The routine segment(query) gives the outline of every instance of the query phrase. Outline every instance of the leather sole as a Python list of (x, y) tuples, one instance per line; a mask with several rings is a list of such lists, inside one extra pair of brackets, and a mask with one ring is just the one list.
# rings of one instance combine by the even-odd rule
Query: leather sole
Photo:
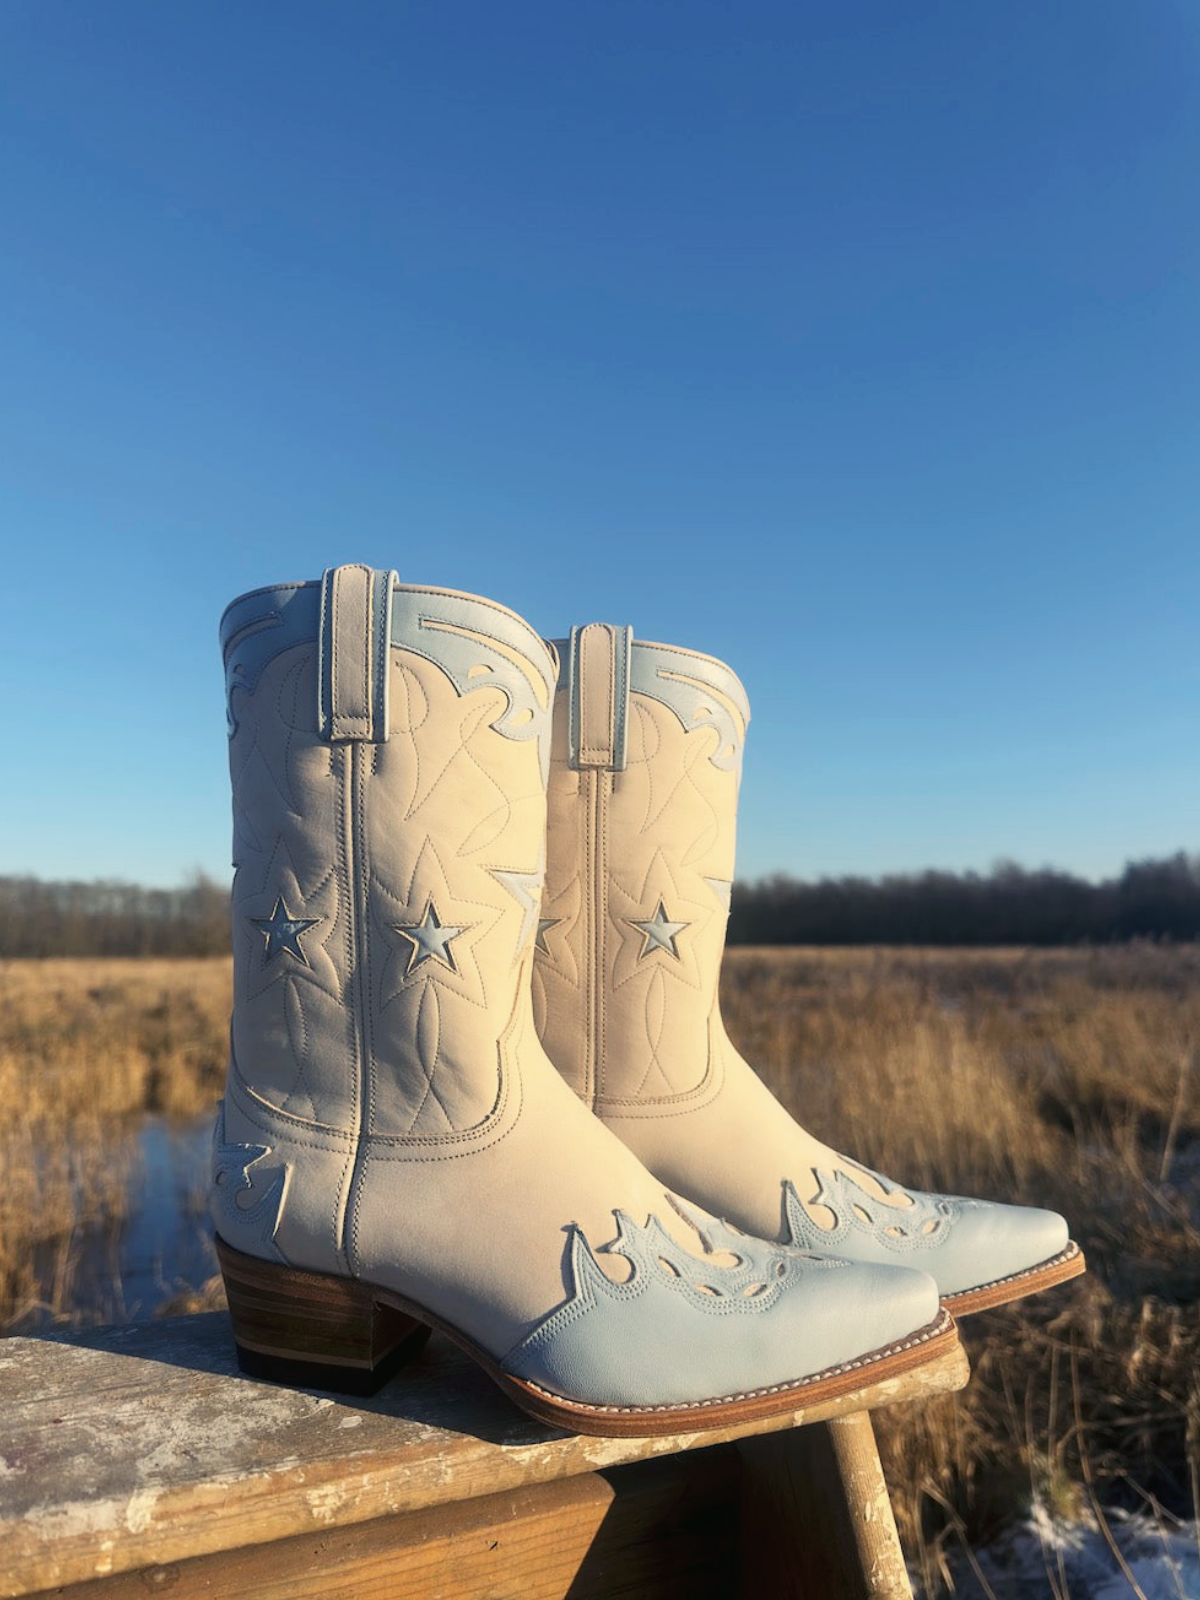
[(943, 1308), (933, 1322), (898, 1341), (796, 1381), (697, 1402), (644, 1406), (605, 1406), (572, 1400), (504, 1372), (490, 1355), (444, 1320), (391, 1289), (260, 1260), (236, 1251), (218, 1236), (216, 1242), (241, 1369), (253, 1377), (359, 1395), (371, 1395), (422, 1347), (432, 1328), (444, 1333), (470, 1355), (520, 1408), (548, 1425), (579, 1433), (614, 1437), (651, 1436), (732, 1426), (836, 1400), (862, 1387), (895, 1377), (948, 1354), (959, 1342), (952, 1315)]
[(966, 1291), (942, 1297), (942, 1304), (958, 1317), (1007, 1303), (1073, 1278), (1085, 1272), (1086, 1262), (1083, 1252), (1074, 1241), (1069, 1241), (1063, 1251), (1043, 1263)]

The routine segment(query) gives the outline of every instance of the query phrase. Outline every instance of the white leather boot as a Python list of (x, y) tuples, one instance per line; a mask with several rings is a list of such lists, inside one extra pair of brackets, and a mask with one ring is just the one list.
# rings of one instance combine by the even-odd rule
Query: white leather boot
[(743, 686), (727, 667), (706, 655), (633, 640), (629, 629), (590, 623), (560, 647), (562, 668), (555, 706), (546, 885), (534, 970), (535, 1018), (546, 1051), (585, 1104), (672, 1190), (756, 1236), (864, 1262), (909, 1264), (934, 1275), (945, 1303), (958, 1315), (1013, 1299), (1081, 1272), (1085, 1263), (1062, 1218), (1051, 1212), (907, 1190), (823, 1145), (792, 1119), (729, 1042), (719, 1009), (718, 982), (734, 863), (736, 804), (749, 707)]
[(547, 1060), (532, 1025), (530, 975), (541, 891), (554, 658), (516, 615), (481, 598), (399, 584), (394, 574), (347, 566), (315, 582), (260, 589), (232, 603), (221, 624), (228, 688), (236, 873), (233, 892), (235, 993), (228, 1081), (214, 1141), (213, 1212), (240, 1360), (259, 1375), (369, 1391), (436, 1326), (458, 1340), (524, 1408), (554, 1424), (595, 1433), (665, 1433), (788, 1409), (938, 1356), (957, 1337), (924, 1273), (833, 1264), (742, 1237), (686, 1210), (574, 1096)]

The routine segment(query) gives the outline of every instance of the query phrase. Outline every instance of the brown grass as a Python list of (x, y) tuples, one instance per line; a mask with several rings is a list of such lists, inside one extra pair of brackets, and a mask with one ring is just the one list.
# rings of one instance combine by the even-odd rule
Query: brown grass
[(937, 1592), (948, 1552), (960, 1538), (980, 1543), (1036, 1497), (1068, 1515), (1080, 1505), (1085, 1464), (1107, 1498), (1141, 1507), (1147, 1493), (1180, 1514), (1193, 1510), (1189, 1473), (1200, 1458), (1200, 1150), (1200, 948), (1141, 945), (1092, 951), (1002, 952), (735, 950), (726, 959), (724, 1008), (730, 1032), (782, 1100), (817, 1135), (900, 1180), (933, 1189), (1050, 1205), (1066, 1213), (1092, 1267), (1086, 1279), (961, 1324), (975, 1374), (968, 1390), (914, 1413), (883, 1413), (877, 1427), (906, 1547), (918, 1553), (928, 1591)]
[(146, 1110), (187, 1117), (215, 1104), (224, 1078), (232, 973), (228, 960), (66, 960), (0, 962), (0, 1102), (5, 1108), (0, 1140), (0, 1331), (18, 1324), (37, 1308), (72, 1321), (88, 1310), (74, 1303), (80, 1265), (76, 1243), (78, 1233), (120, 1228), (135, 1151), (131, 1135)]
[[(1067, 1214), (1093, 1268), (1085, 1280), (963, 1323), (975, 1375), (967, 1391), (916, 1411), (881, 1414), (877, 1424), (903, 1535), (933, 1594), (956, 1541), (983, 1541), (1037, 1497), (1068, 1515), (1083, 1503), (1084, 1464), (1105, 1497), (1139, 1505), (1147, 1494), (1179, 1513), (1191, 1510), (1189, 1473), (1200, 1458), (1200, 948), (1142, 945), (1091, 951), (989, 952), (732, 950), (727, 958), (724, 1001), (730, 1032), (767, 1081), (814, 1133), (894, 1177), (922, 1187), (1053, 1205)], [(224, 1073), (231, 972), (227, 960), (153, 961), (0, 962), (0, 1089), (7, 1112), (0, 1133), (0, 1328), (38, 1301), (64, 1317), (89, 1314), (71, 1302), (70, 1243), (81, 1218), (120, 1217), (126, 1176), (112, 1158), (114, 1130), (132, 1127), (147, 1109), (187, 1116), (214, 1104)], [(45, 1282), (45, 1260), (65, 1263), (54, 1284)]]

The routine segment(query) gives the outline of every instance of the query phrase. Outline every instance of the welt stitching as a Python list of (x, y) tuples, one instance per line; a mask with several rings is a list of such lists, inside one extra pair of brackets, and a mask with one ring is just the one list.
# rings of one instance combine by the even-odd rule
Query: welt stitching
[[(573, 1409), (590, 1412), (628, 1414), (690, 1412), (778, 1393), (800, 1392), (818, 1382), (871, 1367), (890, 1357), (918, 1347), (943, 1334), (947, 1328), (947, 1318), (940, 1316), (930, 1327), (911, 1337), (797, 1380), (699, 1401), (674, 1402), (657, 1405), (606, 1406), (587, 1402), (573, 1401), (567, 1402)], [(523, 1384), (552, 1400), (563, 1400), (531, 1379), (519, 1379)]]

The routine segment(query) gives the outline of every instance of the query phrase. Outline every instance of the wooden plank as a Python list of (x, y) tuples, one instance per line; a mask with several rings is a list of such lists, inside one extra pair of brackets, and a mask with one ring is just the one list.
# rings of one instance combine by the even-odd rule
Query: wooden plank
[(146, 1600), (146, 1595), (169, 1594), (172, 1600), (338, 1600), (494, 1600), (500, 1596), (521, 1594), (531, 1600), (564, 1600), (614, 1497), (610, 1485), (592, 1473), (579, 1477), (447, 1506), (174, 1563), (163, 1564), (51, 1591), (65, 1600)]
[(543, 1427), (520, 1412), (448, 1341), (435, 1337), (418, 1359), (372, 1399), (349, 1404), (314, 1391), (286, 1389), (245, 1378), (237, 1371), (226, 1314), (216, 1312), (137, 1327), (0, 1342), (0, 1595), (11, 1597), (149, 1565), (166, 1564), (562, 1479), (625, 1463), (956, 1389), (969, 1375), (962, 1351), (819, 1407), (712, 1433), (623, 1440), (567, 1435)]
[(740, 1555), (740, 1531), (737, 1514), (742, 1466), (734, 1444), (724, 1444), (607, 1470), (602, 1476), (616, 1489), (616, 1497), (569, 1592), (569, 1600), (728, 1600), (736, 1591), (736, 1576)]
[(169, 1594), (172, 1600), (287, 1600), (391, 1600), (588, 1600), (726, 1600), (735, 1583), (738, 1524), (729, 1507), (736, 1507), (740, 1467), (734, 1447), (726, 1445), (473, 1500), (178, 1563), (153, 1567), (44, 1592), (62, 1600), (146, 1600), (146, 1595)]
[(869, 1415), (863, 1412), (789, 1433), (747, 1440), (737, 1447), (743, 1463), (743, 1556), (740, 1593), (746, 1600), (824, 1600), (835, 1594), (839, 1600), (913, 1600)]

